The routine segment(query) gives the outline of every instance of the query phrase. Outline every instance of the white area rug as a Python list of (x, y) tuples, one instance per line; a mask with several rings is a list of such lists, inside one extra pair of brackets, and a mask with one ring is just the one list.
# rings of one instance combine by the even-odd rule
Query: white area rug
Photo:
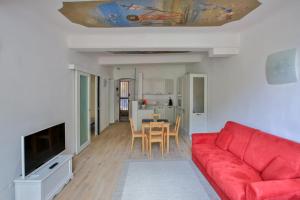
[(125, 165), (122, 177), (121, 176), (117, 191), (114, 193), (113, 200), (218, 200), (220, 199), (213, 189), (196, 167), (192, 161), (188, 160), (169, 160), (165, 161), (128, 161)]

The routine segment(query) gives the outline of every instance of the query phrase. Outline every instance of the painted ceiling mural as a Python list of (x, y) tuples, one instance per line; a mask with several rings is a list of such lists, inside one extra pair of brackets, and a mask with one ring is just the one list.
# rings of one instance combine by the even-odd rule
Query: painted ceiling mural
[(260, 5), (260, 2), (256, 0), (103, 0), (97, 1), (88, 1), (64, 2), (62, 7), (59, 11), (71, 21), (74, 23), (80, 24), (87, 27), (131, 27), (154, 26), (219, 26), (232, 21), (239, 20)]

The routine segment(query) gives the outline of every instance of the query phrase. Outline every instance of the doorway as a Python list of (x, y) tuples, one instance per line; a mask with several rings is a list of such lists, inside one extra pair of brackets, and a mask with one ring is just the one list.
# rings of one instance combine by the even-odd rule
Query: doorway
[(90, 76), (90, 99), (90, 132), (92, 136), (96, 136), (100, 134), (100, 81), (101, 81), (99, 76), (91, 75)]
[(120, 94), (119, 101), (119, 121), (124, 122), (130, 121), (129, 120), (129, 100), (130, 96), (129, 89), (129, 81), (125, 80), (120, 80), (119, 85)]
[(99, 135), (101, 129), (100, 122), (101, 108), (100, 110), (101, 98), (101, 80), (99, 76), (94, 75), (79, 71), (75, 70), (75, 122), (76, 144), (76, 153), (79, 153), (91, 143), (91, 137), (95, 135), (95, 136)]

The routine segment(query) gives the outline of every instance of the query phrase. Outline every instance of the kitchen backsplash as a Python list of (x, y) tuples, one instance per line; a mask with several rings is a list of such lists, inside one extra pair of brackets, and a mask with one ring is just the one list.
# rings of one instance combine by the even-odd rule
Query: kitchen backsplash
[(174, 96), (175, 95), (144, 95), (144, 99), (148, 100), (147, 101), (147, 104), (154, 105), (168, 105), (169, 99), (170, 96), (173, 102), (173, 106), (176, 102)]

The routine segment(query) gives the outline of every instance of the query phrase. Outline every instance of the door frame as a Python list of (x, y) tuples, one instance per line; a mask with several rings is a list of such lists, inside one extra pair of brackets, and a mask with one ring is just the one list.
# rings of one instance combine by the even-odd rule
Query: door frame
[(95, 76), (95, 135), (98, 136), (100, 134), (101, 130), (101, 77), (96, 75)]
[[(119, 107), (118, 105), (119, 115), (119, 121), (122, 121), (120, 120), (121, 118), (121, 99), (127, 99), (128, 101), (128, 121), (130, 116), (130, 115), (129, 111), (130, 113), (130, 94), (131, 96), (129, 89), (130, 91), (130, 81), (127, 79), (120, 79), (119, 82), (119, 105), (118, 103)], [(128, 97), (126, 98), (122, 98), (121, 95), (121, 82), (127, 82), (127, 89)]]
[[(208, 104), (208, 100), (207, 96), (208, 92), (208, 79), (206, 74), (190, 74), (189, 77), (189, 113), (190, 113), (188, 118), (189, 122), (189, 134), (191, 134), (191, 128), (193, 115), (195, 115), (202, 116), (205, 120), (204, 130), (206, 131), (207, 129), (207, 118)], [(193, 79), (197, 77), (201, 77), (204, 78), (204, 112), (202, 113), (194, 113), (193, 110), (193, 87), (194, 89)]]
[[(90, 144), (91, 140), (90, 121), (90, 78), (90, 74), (77, 70), (75, 70), (75, 128), (76, 148), (76, 154), (78, 154)], [(88, 115), (88, 135), (87, 139), (88, 138), (86, 143), (82, 145), (80, 145), (80, 77), (81, 75), (86, 76), (88, 79), (88, 90), (87, 88), (88, 96), (87, 94), (88, 110), (89, 114)]]

